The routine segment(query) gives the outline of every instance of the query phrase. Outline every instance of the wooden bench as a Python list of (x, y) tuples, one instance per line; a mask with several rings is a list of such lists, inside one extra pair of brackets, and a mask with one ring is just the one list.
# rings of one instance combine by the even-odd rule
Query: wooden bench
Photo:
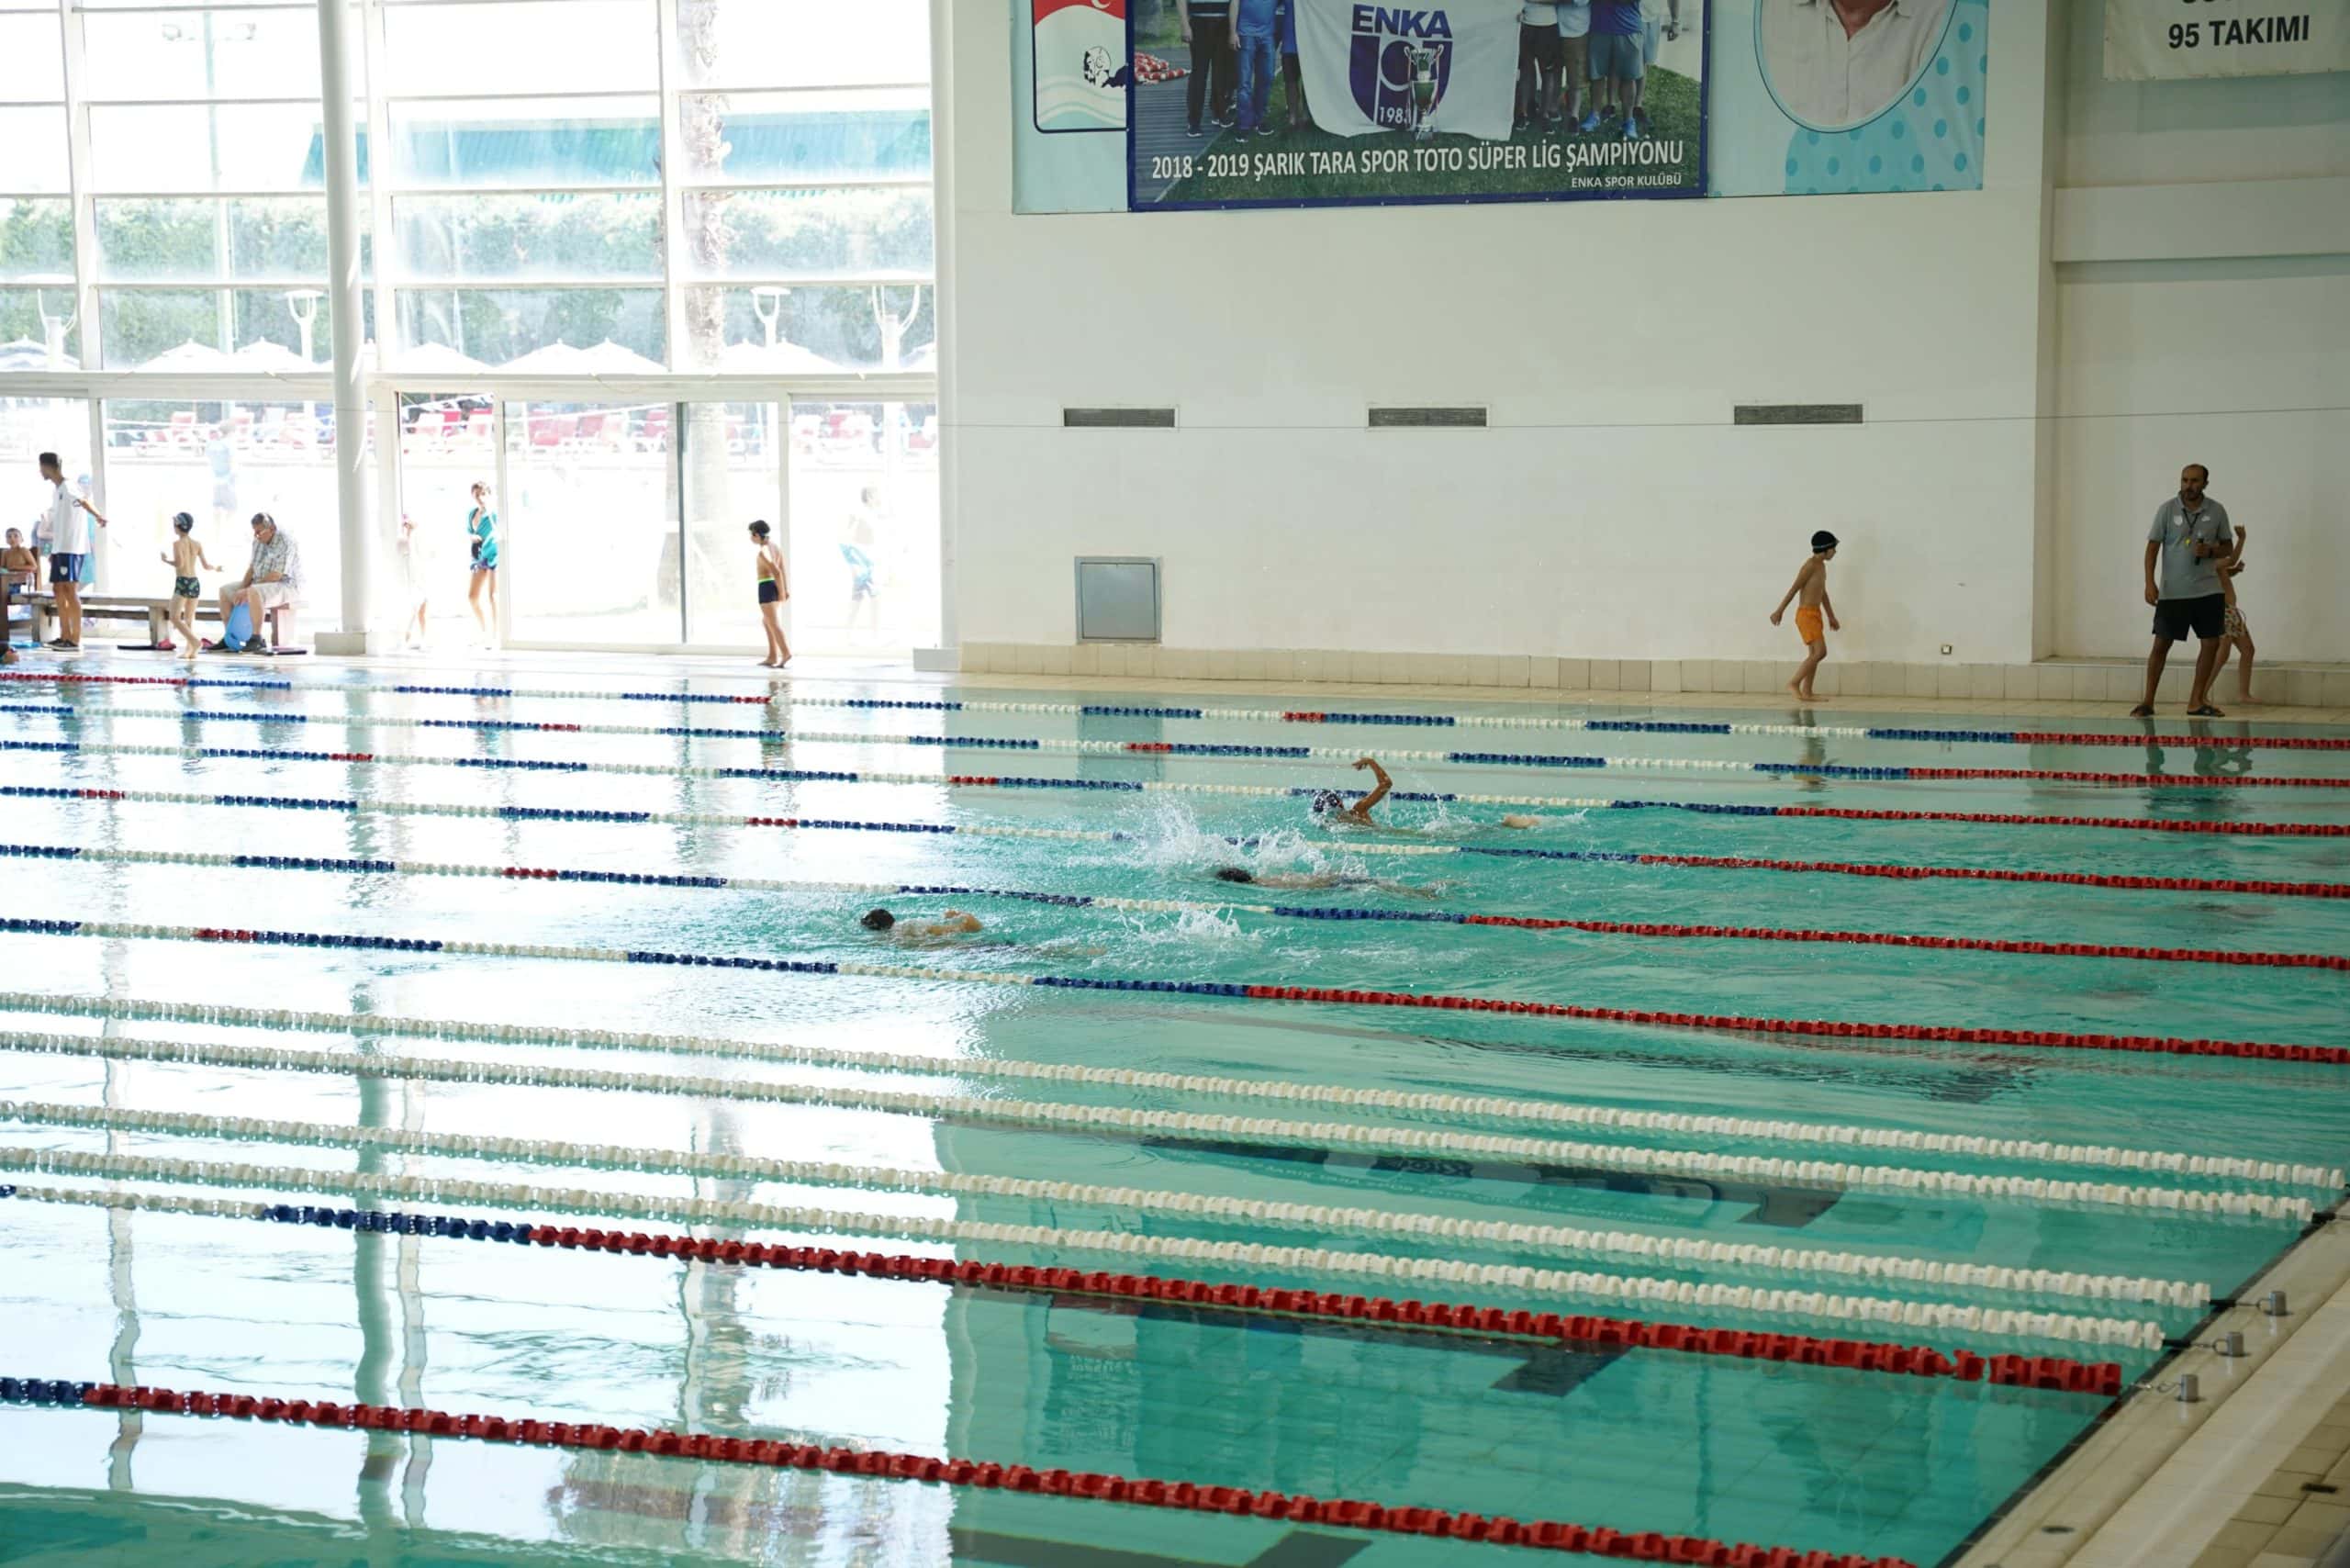
[[(124, 596), (97, 596), (84, 594), (81, 602), (84, 621), (144, 621), (149, 634), (147, 643), (118, 644), (132, 651), (173, 651), (175, 645), (169, 640), (171, 599)], [(278, 605), (264, 613), (272, 653), (289, 655), (308, 653), (308, 649), (288, 646), (297, 605)], [(42, 592), (29, 596), (35, 641), (45, 645), (55, 634), (55, 602), (53, 593)], [(197, 600), (191, 619), (198, 622), (223, 623), (216, 597)]]

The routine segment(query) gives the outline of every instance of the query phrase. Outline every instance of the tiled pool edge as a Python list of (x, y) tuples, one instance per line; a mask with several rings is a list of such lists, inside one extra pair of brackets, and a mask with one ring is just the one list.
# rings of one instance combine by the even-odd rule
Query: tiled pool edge
[[(2009, 1506), (1973, 1545), (1952, 1560), (1951, 1568), (2189, 1568), (2233, 1522), (2236, 1515), (2350, 1393), (2350, 1234), (2326, 1222), (2248, 1286), (2239, 1302), (2199, 1329), (2198, 1343), (2158, 1368), (2155, 1386), (2132, 1396)], [(2244, 1332), (2247, 1354), (2232, 1360), (2206, 1347), (2231, 1329)], [(2177, 1402), (2175, 1387), (2182, 1372), (2198, 1377), (2203, 1398), (2191, 1407)], [(2277, 1288), (2286, 1291), (2291, 1310), (2283, 1319), (2265, 1316), (2258, 1301)]]

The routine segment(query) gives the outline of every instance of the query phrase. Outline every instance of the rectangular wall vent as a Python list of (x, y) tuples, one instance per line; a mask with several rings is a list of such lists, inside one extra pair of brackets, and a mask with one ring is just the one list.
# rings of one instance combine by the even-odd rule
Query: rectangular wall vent
[(1863, 404), (1736, 405), (1734, 410), (1734, 423), (1740, 426), (1758, 425), (1797, 425), (1859, 424), (1863, 422)]
[(1152, 557), (1079, 557), (1076, 561), (1077, 626), (1080, 642), (1158, 642), (1160, 634), (1159, 562)]
[(1176, 410), (1172, 408), (1063, 408), (1064, 428), (1129, 429), (1176, 429)]
[(1486, 428), (1488, 411), (1482, 407), (1373, 407), (1369, 409), (1369, 429)]

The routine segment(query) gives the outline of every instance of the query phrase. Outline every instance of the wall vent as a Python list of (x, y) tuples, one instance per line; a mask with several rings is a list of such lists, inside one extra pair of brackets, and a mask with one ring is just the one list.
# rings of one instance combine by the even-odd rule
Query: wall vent
[(1734, 424), (1740, 426), (1856, 424), (1863, 423), (1863, 404), (1829, 404), (1737, 405), (1734, 409)]
[(1485, 428), (1488, 422), (1486, 408), (1465, 407), (1373, 407), (1369, 409), (1368, 426), (1373, 429)]
[(1078, 636), (1080, 642), (1158, 642), (1160, 634), (1159, 561), (1145, 557), (1078, 557), (1075, 564)]
[(1176, 410), (1171, 408), (1064, 408), (1062, 411), (1064, 428), (1118, 429), (1176, 429)]

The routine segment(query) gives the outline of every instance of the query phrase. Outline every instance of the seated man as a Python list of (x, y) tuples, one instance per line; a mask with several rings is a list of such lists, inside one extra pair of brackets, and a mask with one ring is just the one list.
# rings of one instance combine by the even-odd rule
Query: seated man
[[(223, 623), (222, 639), (212, 646), (218, 651), (262, 655), (272, 652), (266, 633), (266, 616), (271, 610), (299, 604), (300, 577), (298, 551), (293, 540), (267, 512), (255, 512), (251, 521), (253, 543), (249, 570), (238, 583), (222, 588), (218, 603)], [(247, 606), (251, 622), (249, 636), (240, 648), (229, 642), (229, 624), (238, 603)]]

